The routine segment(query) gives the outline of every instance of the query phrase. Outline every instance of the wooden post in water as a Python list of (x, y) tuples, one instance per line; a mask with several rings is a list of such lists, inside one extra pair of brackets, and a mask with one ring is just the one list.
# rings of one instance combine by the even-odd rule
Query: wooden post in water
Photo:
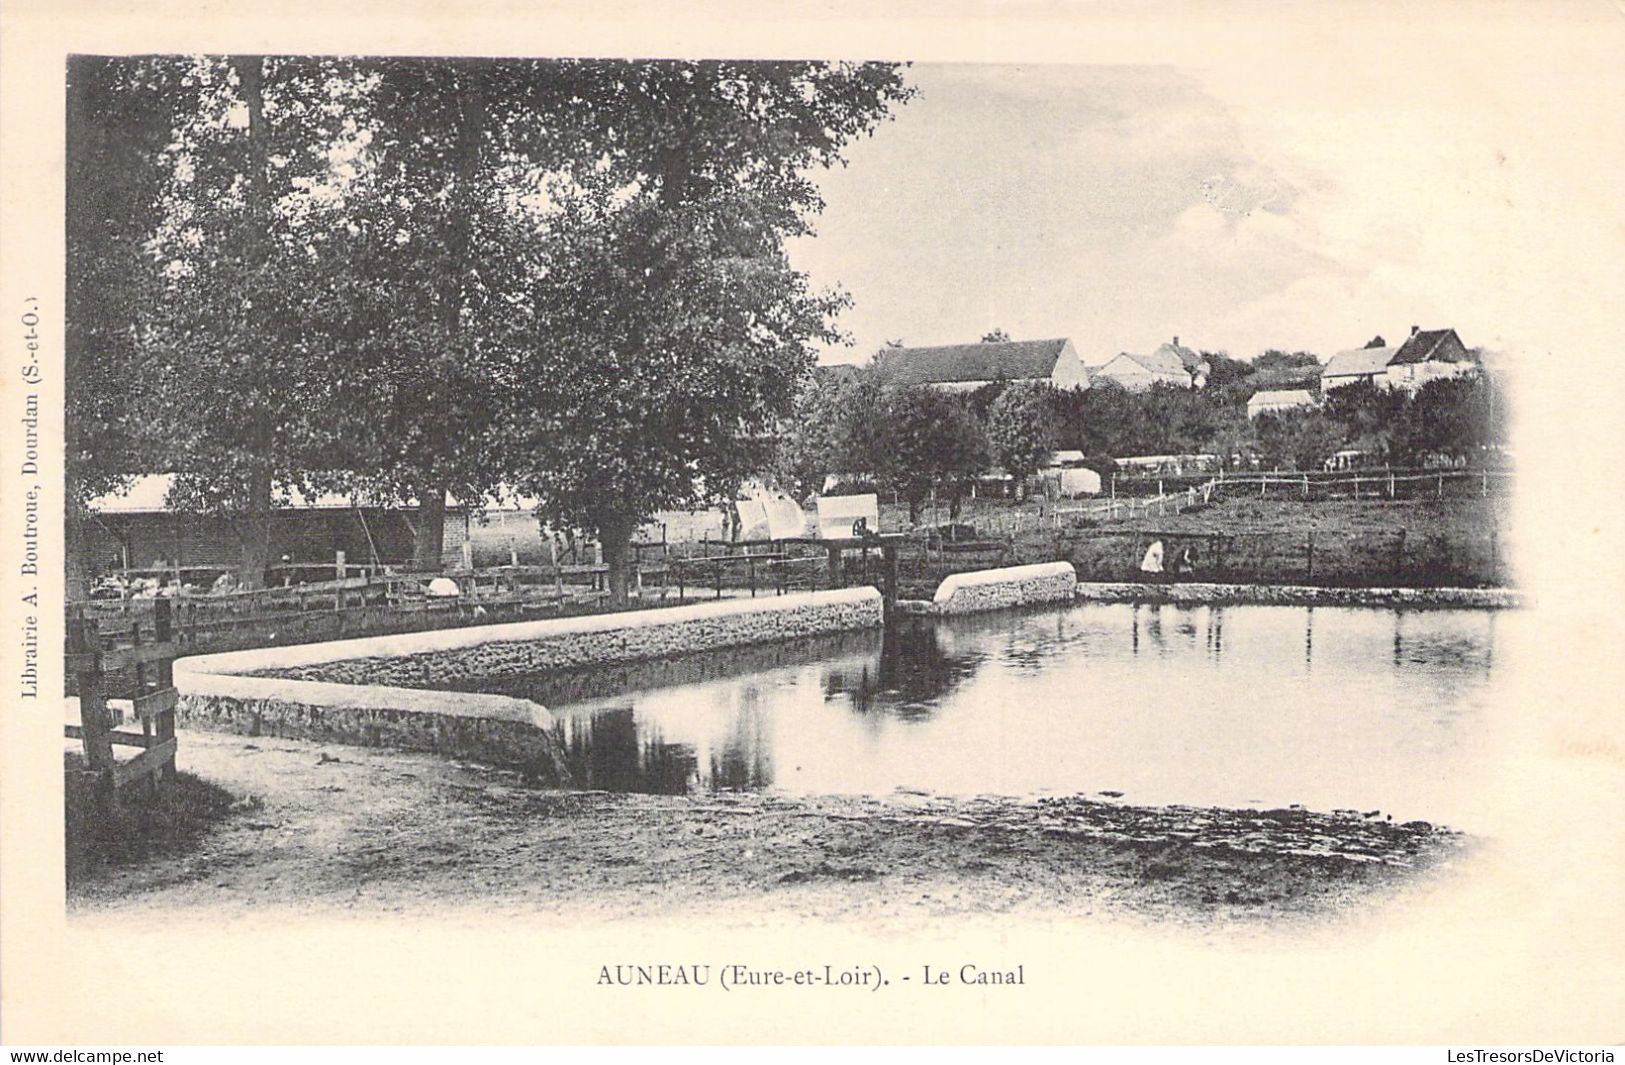
[(339, 585), (335, 594), (335, 610), (342, 610), (345, 605), (345, 592), (343, 584), (346, 578), (347, 567), (346, 562), (346, 552), (338, 549), (335, 554), (335, 578)]
[(896, 606), (898, 585), (898, 559), (897, 548), (894, 543), (882, 543), (881, 550), (884, 571), (882, 587), (884, 616), (890, 619)]

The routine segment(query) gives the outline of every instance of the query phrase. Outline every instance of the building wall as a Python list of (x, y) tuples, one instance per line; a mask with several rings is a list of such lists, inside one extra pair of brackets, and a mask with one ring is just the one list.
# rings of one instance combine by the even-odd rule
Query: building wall
[[(115, 569), (184, 566), (234, 568), (240, 559), (240, 543), (234, 523), (224, 517), (151, 512), (93, 516), (87, 527), (87, 554), (93, 572), (104, 573)], [(382, 562), (399, 563), (412, 558), (413, 531), (402, 512), (368, 507), (363, 518), (354, 510), (294, 510), (279, 512), (273, 519), (270, 556), (274, 563), (284, 555), (299, 563), (331, 562), (339, 550), (345, 551), (348, 561), (359, 564), (371, 561), (374, 549)], [(467, 537), (467, 516), (459, 510), (447, 513), (444, 558), (450, 563), (460, 558), (462, 541)]]
[(1063, 347), (1052, 370), (1050, 381), (1054, 388), (1065, 390), (1090, 387), (1089, 375), (1074, 345), (1069, 339)]
[(1378, 387), (1386, 387), (1386, 378), (1381, 374), (1346, 374), (1334, 376), (1323, 375), (1321, 379), (1322, 393), (1342, 387), (1358, 384), (1363, 381), (1370, 381)]
[(975, 381), (932, 382), (927, 386), (941, 392), (956, 393), (969, 393), (996, 382), (989, 380)]
[(1423, 363), (1391, 365), (1387, 368), (1383, 383), (1386, 387), (1413, 390), (1419, 389), (1429, 381), (1461, 376), (1472, 373), (1476, 368), (1472, 362), (1448, 362), (1431, 360)]
[(1249, 419), (1255, 418), (1265, 413), (1275, 413), (1294, 410), (1306, 409), (1313, 406), (1313, 402), (1287, 402), (1255, 403), (1249, 400), (1248, 409), (1248, 415)]

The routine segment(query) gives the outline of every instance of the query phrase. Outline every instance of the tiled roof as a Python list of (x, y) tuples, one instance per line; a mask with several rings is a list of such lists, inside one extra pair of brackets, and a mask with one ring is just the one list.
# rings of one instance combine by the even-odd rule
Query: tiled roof
[[(167, 502), (168, 492), (176, 477), (173, 473), (142, 475), (135, 478), (126, 491), (102, 496), (90, 501), (87, 509), (99, 514), (165, 513), (172, 509)], [(289, 489), (287, 509), (310, 509), (347, 510), (359, 505), (376, 506), (372, 503), (360, 504), (351, 496), (332, 493), (322, 493), (308, 497), (296, 490)], [(447, 505), (454, 508), (461, 505), (448, 493)]]
[(1338, 352), (1330, 359), (1322, 372), (1323, 377), (1382, 374), (1393, 358), (1396, 351), (1395, 345), (1382, 347), (1353, 349)]
[(1292, 406), (1313, 404), (1313, 398), (1310, 392), (1306, 390), (1266, 390), (1255, 393), (1249, 401), (1249, 405), (1256, 404), (1262, 406), (1267, 405)]
[(1151, 372), (1157, 373), (1189, 376), (1189, 372), (1178, 354), (1168, 348), (1167, 344), (1148, 355), (1123, 352), (1121, 356), (1132, 361)]
[(1205, 362), (1198, 353), (1188, 347), (1180, 345), (1176, 341), (1162, 344), (1153, 354), (1157, 357), (1171, 356), (1179, 361), (1183, 370), (1188, 373), (1194, 373), (1203, 367)]
[(1045, 379), (1051, 376), (1058, 358), (1067, 343), (1066, 338), (1044, 340), (962, 344), (945, 346), (889, 348), (880, 352), (876, 360), (881, 370), (899, 382), (912, 384)]
[(1424, 362), (1436, 357), (1444, 361), (1458, 361), (1457, 352), (1464, 351), (1464, 347), (1453, 329), (1420, 330), (1412, 334), (1398, 349), (1391, 362), (1395, 364), (1411, 364)]

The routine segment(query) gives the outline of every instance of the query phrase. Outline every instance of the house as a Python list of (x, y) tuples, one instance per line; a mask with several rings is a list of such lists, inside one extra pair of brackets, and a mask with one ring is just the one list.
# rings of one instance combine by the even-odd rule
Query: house
[(1073, 343), (1065, 337), (1045, 340), (993, 342), (927, 347), (890, 347), (876, 354), (878, 369), (896, 383), (924, 385), (946, 391), (969, 392), (990, 384), (1022, 381), (1047, 383), (1058, 389), (1088, 389), (1089, 377)]
[(1425, 330), (1413, 325), (1410, 335), (1402, 344), (1375, 346), (1338, 352), (1329, 360), (1321, 375), (1322, 394), (1341, 387), (1367, 382), (1378, 388), (1416, 390), (1429, 381), (1476, 372), (1478, 364), (1453, 329)]
[(1249, 400), (1247, 410), (1249, 419), (1253, 419), (1264, 413), (1276, 413), (1295, 409), (1310, 408), (1316, 405), (1315, 397), (1307, 390), (1266, 390), (1255, 393)]
[(1169, 343), (1165, 343), (1148, 355), (1121, 353), (1090, 373), (1092, 381), (1111, 380), (1131, 391), (1146, 390), (1160, 383), (1185, 388), (1203, 388), (1212, 367), (1193, 350), (1180, 344), (1177, 336)]
[(1346, 350), (1335, 353), (1323, 369), (1321, 375), (1321, 389), (1323, 395), (1338, 388), (1365, 383), (1378, 387), (1386, 387), (1386, 375), (1389, 362), (1397, 351), (1397, 347), (1389, 345)]
[(1385, 369), (1388, 387), (1415, 391), (1430, 381), (1473, 373), (1477, 370), (1477, 363), (1453, 328), (1424, 331), (1413, 325), (1410, 336), (1397, 350)]

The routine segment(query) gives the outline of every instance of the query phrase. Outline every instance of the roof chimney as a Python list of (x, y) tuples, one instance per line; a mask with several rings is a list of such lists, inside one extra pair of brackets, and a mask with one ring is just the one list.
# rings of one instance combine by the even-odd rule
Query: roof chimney
[(1411, 334), (1412, 336), (1416, 335), (1419, 331), (1419, 325), (1412, 325), (1411, 330)]

